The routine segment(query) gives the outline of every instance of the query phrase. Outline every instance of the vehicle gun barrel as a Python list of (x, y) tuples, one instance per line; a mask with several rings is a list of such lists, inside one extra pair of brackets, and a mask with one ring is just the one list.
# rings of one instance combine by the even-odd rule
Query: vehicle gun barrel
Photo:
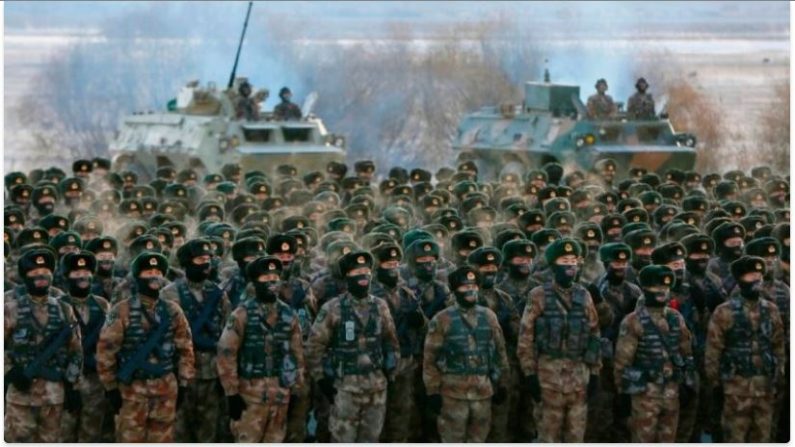
[(253, 2), (249, 1), (246, 15), (239, 43), (237, 50), (235, 59), (228, 83), (227, 88), (231, 88), (233, 84), (235, 77), (243, 42), (245, 35)]

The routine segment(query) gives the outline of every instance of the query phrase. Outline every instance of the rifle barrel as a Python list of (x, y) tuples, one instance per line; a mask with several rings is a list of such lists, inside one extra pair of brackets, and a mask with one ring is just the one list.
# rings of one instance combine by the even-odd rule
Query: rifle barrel
[(231, 88), (235, 77), (239, 59), (240, 53), (241, 53), (242, 45), (246, 31), (253, 2), (249, 1), (246, 15), (237, 50), (235, 59), (228, 83), (227, 88)]

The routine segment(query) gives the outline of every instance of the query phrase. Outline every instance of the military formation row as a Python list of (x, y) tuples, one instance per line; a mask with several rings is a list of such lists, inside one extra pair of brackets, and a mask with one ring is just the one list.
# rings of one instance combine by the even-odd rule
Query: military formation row
[(789, 181), (766, 168), (707, 175), (672, 170), (660, 175), (633, 168), (621, 179), (612, 160), (600, 161), (591, 172), (567, 172), (554, 162), (520, 176), (505, 173), (497, 182), (480, 182), (472, 161), (435, 172), (394, 168), (378, 183), (372, 161), (356, 162), (352, 176), (344, 163), (329, 163), (326, 172), (299, 173), (295, 166), (283, 165), (268, 173), (226, 165), (219, 174), (164, 166), (150, 184), (140, 184), (133, 172), (113, 172), (107, 159), (77, 160), (70, 178), (59, 168), (6, 174), (5, 243), (5, 437), (8, 442), (224, 442), (379, 442), (611, 442), (698, 441), (704, 435), (734, 443), (788, 439), (789, 237)]

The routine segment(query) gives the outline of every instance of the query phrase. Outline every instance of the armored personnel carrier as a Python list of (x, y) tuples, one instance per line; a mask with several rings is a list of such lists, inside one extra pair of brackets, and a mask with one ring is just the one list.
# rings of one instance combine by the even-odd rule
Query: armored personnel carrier
[(157, 169), (164, 166), (179, 168), (189, 167), (218, 173), (225, 163), (239, 163), (244, 170), (260, 170), (269, 173), (279, 165), (287, 163), (295, 165), (301, 171), (324, 170), (329, 161), (345, 161), (345, 137), (328, 133), (322, 121), (310, 112), (318, 96), (314, 92), (307, 96), (302, 109), (292, 106), (293, 114), (283, 116), (261, 111), (259, 106), (267, 99), (269, 92), (263, 89), (255, 93), (246, 78), (235, 76), (253, 3), (249, 1), (234, 62), (226, 89), (220, 89), (212, 82), (202, 88), (197, 80), (187, 83), (164, 111), (133, 114), (123, 117), (117, 135), (109, 145), (109, 150), (115, 169), (129, 169), (135, 172), (145, 181), (154, 180)]
[(460, 123), (453, 147), (460, 155), (475, 160), (485, 178), (497, 176), (506, 163), (520, 163), (526, 167), (539, 167), (549, 162), (556, 162), (586, 170), (592, 169), (599, 159), (614, 158), (620, 173), (631, 167), (640, 167), (659, 173), (671, 168), (689, 170), (694, 166), (696, 154), (696, 138), (693, 134), (676, 132), (664, 112), (649, 120), (631, 120), (621, 108), (615, 117), (607, 120), (593, 120), (588, 118), (580, 96), (580, 86), (564, 85), (547, 82), (526, 82), (523, 104), (505, 104), (487, 107), (464, 117)]
[[(175, 100), (169, 104), (169, 110), (151, 113), (136, 113), (123, 117), (117, 137), (110, 143), (109, 148), (115, 167), (133, 170), (145, 178), (153, 179), (157, 168), (164, 166), (202, 168), (212, 172), (220, 172), (221, 166), (227, 163), (239, 163), (244, 170), (258, 169), (268, 173), (279, 164), (290, 163), (302, 170), (324, 170), (329, 160), (345, 161), (345, 137), (328, 133), (321, 119), (311, 114), (311, 105), (317, 96), (311, 93), (304, 105), (301, 120), (279, 120), (270, 112), (255, 113), (255, 117), (241, 115), (239, 87), (246, 79), (237, 77), (231, 88), (221, 90), (211, 83), (203, 87), (195, 80), (182, 88)], [(267, 98), (268, 92), (260, 89), (250, 100), (255, 109)]]

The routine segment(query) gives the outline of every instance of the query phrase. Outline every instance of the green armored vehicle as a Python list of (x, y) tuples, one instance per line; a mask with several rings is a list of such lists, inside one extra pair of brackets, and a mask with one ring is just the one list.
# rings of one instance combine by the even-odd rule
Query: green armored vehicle
[[(247, 81), (243, 78), (237, 78), (232, 88), (221, 90), (211, 83), (203, 88), (195, 81), (188, 83), (169, 105), (169, 110), (152, 113), (134, 113), (123, 118), (117, 137), (110, 143), (109, 148), (115, 167), (134, 171), (145, 178), (153, 179), (157, 168), (164, 166), (201, 168), (218, 173), (225, 163), (239, 163), (244, 170), (258, 169), (268, 173), (279, 164), (290, 163), (302, 170), (324, 170), (329, 161), (345, 161), (345, 139), (341, 136), (329, 134), (321, 120), (310, 113), (311, 105), (316, 95), (311, 94), (305, 104), (301, 120), (279, 120), (270, 112), (255, 113), (255, 118), (241, 116), (239, 86)], [(255, 108), (267, 97), (267, 90), (260, 90), (249, 100)]]
[(592, 120), (587, 118), (586, 109), (579, 97), (580, 91), (578, 86), (563, 85), (546, 82), (527, 82), (525, 86), (525, 98), (523, 103), (486, 107), (464, 117), (459, 126), (453, 149), (475, 161), (486, 178), (495, 177), (507, 163), (520, 163), (526, 167), (539, 167), (549, 162), (556, 162), (586, 170), (592, 169), (599, 159), (614, 158), (620, 173), (631, 167), (640, 167), (659, 172), (672, 168), (688, 170), (694, 166), (696, 154), (696, 138), (692, 134), (676, 132), (665, 115), (651, 120), (632, 120), (620, 109), (615, 117), (608, 120)]

